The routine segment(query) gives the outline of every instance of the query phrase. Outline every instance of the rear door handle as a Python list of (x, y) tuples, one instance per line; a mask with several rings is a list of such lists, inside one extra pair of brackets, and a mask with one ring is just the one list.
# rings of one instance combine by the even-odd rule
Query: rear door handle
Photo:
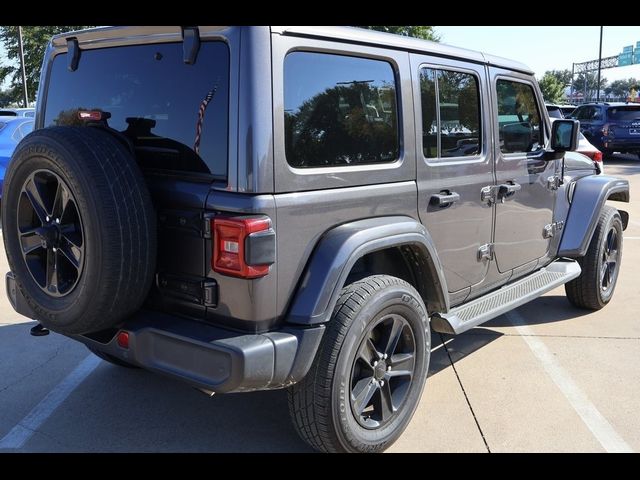
[(431, 204), (439, 207), (443, 207), (448, 206), (460, 200), (460, 195), (455, 192), (442, 192), (438, 194), (433, 194), (430, 199)]
[(514, 195), (518, 191), (522, 189), (521, 185), (517, 183), (512, 181), (512, 182), (501, 184), (498, 187), (498, 197), (503, 203), (505, 199)]

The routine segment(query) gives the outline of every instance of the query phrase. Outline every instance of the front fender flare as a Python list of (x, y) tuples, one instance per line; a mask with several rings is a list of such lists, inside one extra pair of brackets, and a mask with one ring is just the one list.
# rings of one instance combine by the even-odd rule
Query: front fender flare
[(629, 202), (629, 182), (625, 180), (604, 175), (589, 175), (576, 181), (571, 202), (557, 256), (573, 258), (585, 256), (596, 226), (600, 212), (607, 199), (625, 202)]
[(428, 258), (427, 264), (433, 279), (432, 298), (425, 302), (430, 310), (449, 311), (449, 303), (443, 269), (437, 254), (434, 242), (424, 226), (412, 218), (403, 216), (371, 218), (347, 223), (330, 230), (324, 235), (316, 247), (302, 276), (287, 317), (288, 323), (311, 325), (323, 323), (330, 319), (338, 297), (352, 267), (358, 259), (369, 253), (391, 247), (409, 245), (416, 247)]

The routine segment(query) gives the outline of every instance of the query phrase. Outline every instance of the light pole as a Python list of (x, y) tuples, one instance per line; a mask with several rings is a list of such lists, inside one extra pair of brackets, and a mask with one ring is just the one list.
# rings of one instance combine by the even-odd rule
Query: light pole
[(602, 51), (603, 26), (600, 26), (600, 37), (599, 50), (598, 69), (597, 86), (597, 90), (596, 101), (598, 102), (600, 99), (601, 71), (602, 53)]
[(22, 76), (23, 90), (24, 108), (28, 107), (28, 99), (27, 84), (24, 56), (22, 37), (22, 31), (21, 26), (18, 26), (18, 41), (21, 69)]

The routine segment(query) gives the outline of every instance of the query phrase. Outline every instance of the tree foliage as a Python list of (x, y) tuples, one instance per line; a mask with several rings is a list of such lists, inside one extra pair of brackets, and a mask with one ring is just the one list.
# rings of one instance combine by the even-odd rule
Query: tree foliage
[(539, 81), (539, 85), (543, 95), (545, 102), (557, 104), (562, 102), (564, 98), (564, 94), (565, 84), (558, 79), (558, 77), (551, 72), (547, 71), (543, 77)]
[(432, 41), (439, 41), (440, 38), (435, 31), (433, 26), (359, 26), (362, 28), (401, 35), (409, 36)]
[[(596, 98), (597, 90), (597, 72), (588, 73), (580, 73), (574, 81), (573, 88), (574, 94), (579, 93), (585, 93), (585, 84), (586, 86), (586, 93), (585, 100), (593, 100)], [(608, 83), (607, 78), (601, 77), (600, 89), (606, 91), (607, 83)]]
[[(57, 34), (80, 29), (89, 28), (89, 26), (23, 26), (22, 30), (23, 36), (23, 47), (25, 59), (25, 67), (29, 100), (34, 101), (39, 82), (40, 71), (46, 47), (52, 36)], [(10, 81), (10, 87), (22, 95), (22, 84), (20, 66), (18, 39), (18, 26), (0, 26), (0, 39), (6, 50), (7, 56), (11, 64), (0, 66), (0, 78), (8, 77)]]
[(622, 79), (614, 81), (604, 90), (607, 95), (612, 95), (613, 97), (625, 99), (629, 96), (632, 89), (637, 91), (640, 90), (640, 81), (632, 77), (627, 79)]

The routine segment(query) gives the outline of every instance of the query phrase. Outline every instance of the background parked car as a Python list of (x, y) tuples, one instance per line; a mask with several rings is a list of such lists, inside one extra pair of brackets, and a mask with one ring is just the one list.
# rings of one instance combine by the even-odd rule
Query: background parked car
[(590, 143), (601, 151), (604, 156), (617, 152), (626, 153), (636, 153), (640, 159), (640, 104), (634, 104), (618, 102), (613, 103), (592, 103), (579, 106), (569, 117), (580, 121), (582, 132)]
[(35, 108), (4, 108), (0, 110), (0, 116), (12, 116), (27, 117), (31, 118), (35, 117)]
[(10, 160), (14, 150), (21, 139), (33, 130), (34, 122), (32, 118), (21, 116), (0, 116), (0, 199), (2, 195), (2, 186), (6, 169)]

